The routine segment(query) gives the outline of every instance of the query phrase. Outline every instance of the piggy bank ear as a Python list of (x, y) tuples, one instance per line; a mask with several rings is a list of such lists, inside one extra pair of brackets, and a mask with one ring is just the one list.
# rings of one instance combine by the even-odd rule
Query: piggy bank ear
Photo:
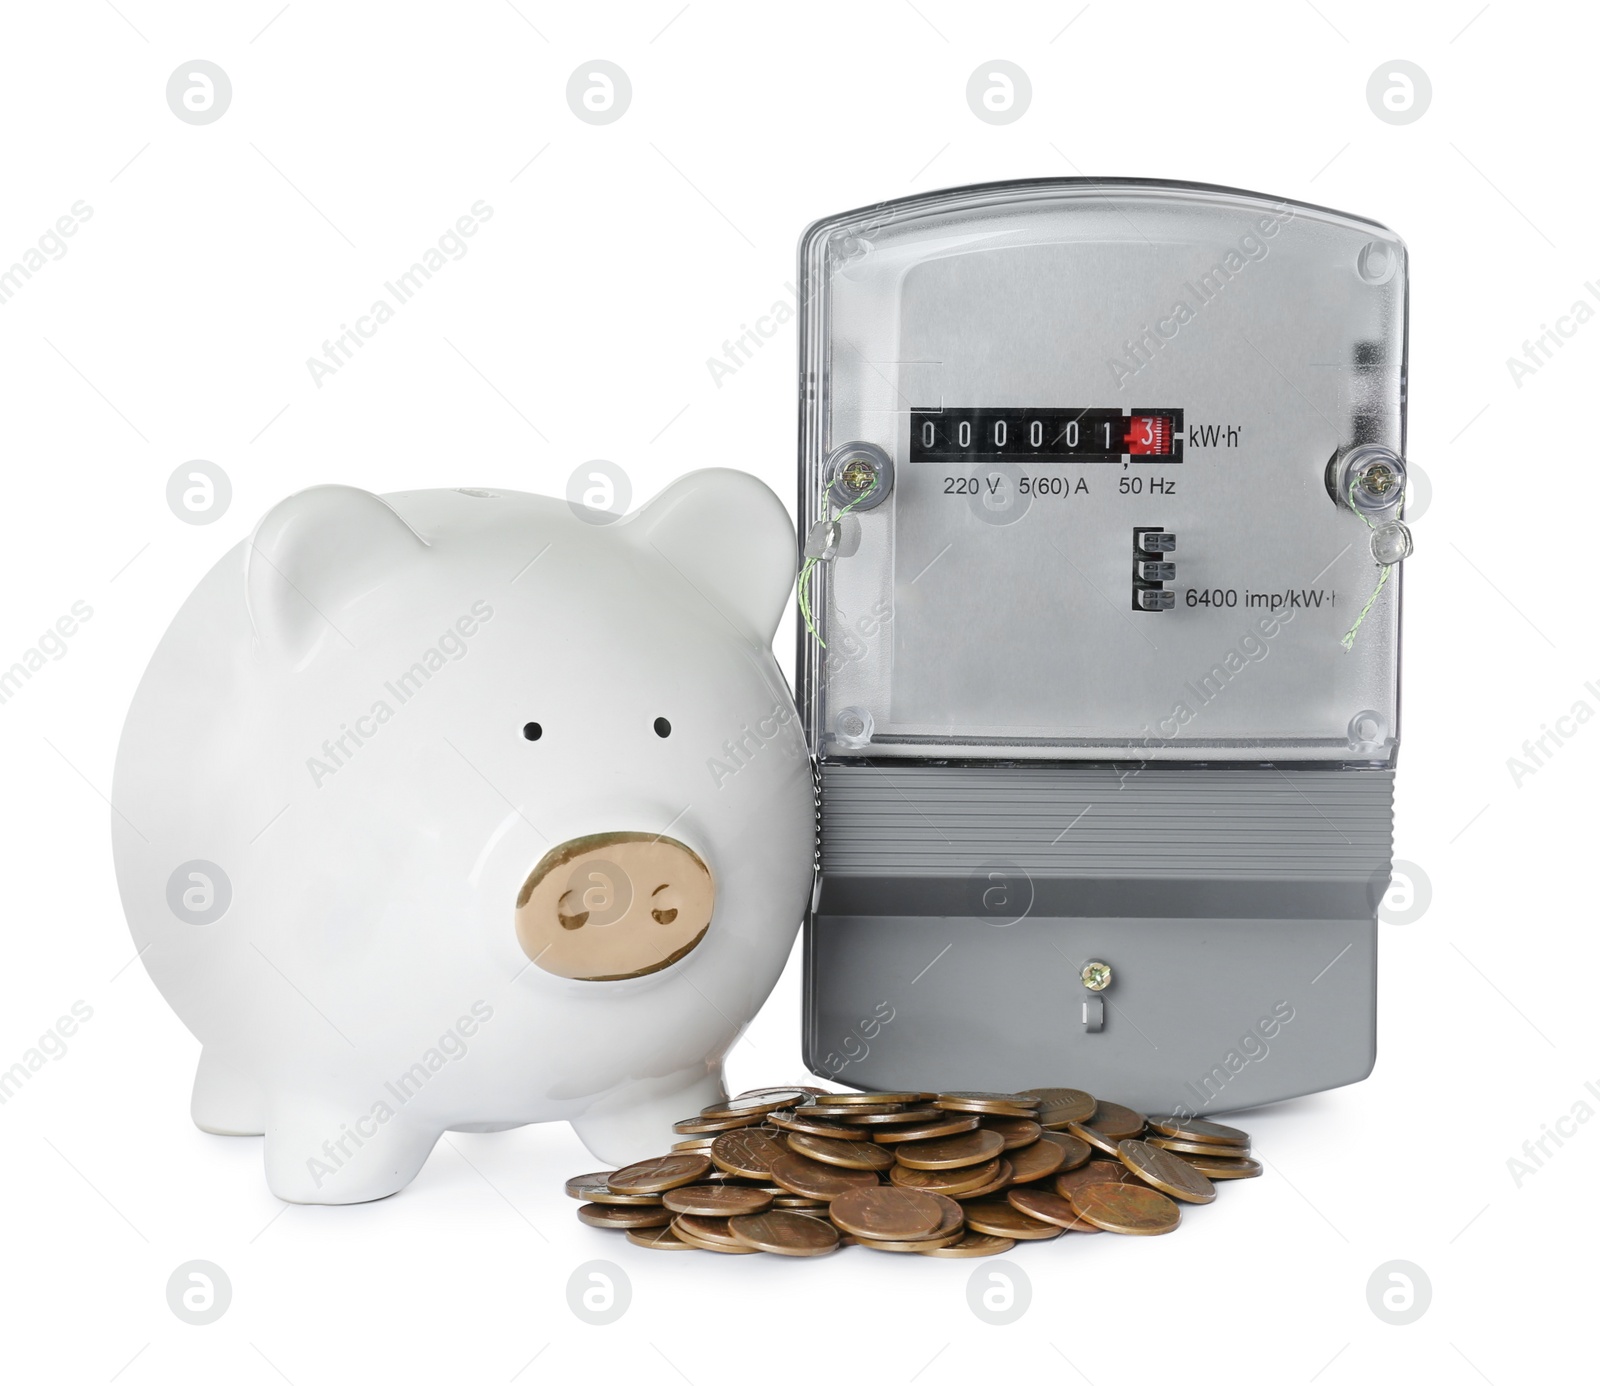
[(427, 544), (378, 496), (357, 488), (327, 484), (302, 491), (281, 502), (263, 517), (248, 541), (245, 558), (247, 603), (255, 636), (284, 653), (293, 666), (302, 667), (325, 645), (349, 645), (348, 612), (357, 600), (382, 585), (387, 577), (427, 550)]
[(764, 646), (770, 645), (796, 579), (796, 544), (794, 531), (783, 505), (767, 486), (751, 475), (728, 469), (709, 469), (692, 472), (672, 484), (627, 521), (627, 525), (743, 633)]

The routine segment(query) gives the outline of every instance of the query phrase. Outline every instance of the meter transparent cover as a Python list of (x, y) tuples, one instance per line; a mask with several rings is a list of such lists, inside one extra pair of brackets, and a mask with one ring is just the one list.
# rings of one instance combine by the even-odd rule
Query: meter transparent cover
[(813, 748), (824, 760), (1095, 760), (1391, 762), (1397, 744), (1399, 576), (1374, 558), (1374, 531), (1401, 518), (1401, 483), (1387, 470), (1363, 471), (1358, 506), (1337, 495), (1340, 459), (1404, 455), (1407, 272), (1404, 244), (1379, 224), (1320, 208), (1220, 188), (1134, 181), (1050, 180), (961, 189), (884, 204), (816, 222), (801, 241), (802, 338), (801, 505), (806, 530), (837, 520), (805, 580), (812, 624), (800, 636), (801, 697)]

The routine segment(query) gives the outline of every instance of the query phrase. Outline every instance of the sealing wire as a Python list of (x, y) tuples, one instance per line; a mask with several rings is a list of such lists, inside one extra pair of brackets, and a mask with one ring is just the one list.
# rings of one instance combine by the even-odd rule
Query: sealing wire
[[(827, 645), (814, 623), (809, 600), (810, 577), (820, 560), (816, 557), (808, 556), (798, 575), (797, 592), (799, 607), (808, 632), (817, 640), (820, 647), (826, 649)], [(877, 489), (877, 479), (875, 475), (870, 486), (836, 513), (831, 520), (826, 519), (827, 504), (825, 499), (824, 511), (825, 523), (835, 523), (864, 501)]]
[[(1379, 599), (1391, 575), (1394, 564), (1380, 564), (1381, 570), (1376, 586), (1349, 629), (1341, 639), (1341, 643), (1347, 654), (1352, 651), (1359, 629)], [(1356, 507), (1354, 497), (1360, 477), (1352, 477), (1349, 498), (1351, 507), (1371, 531), (1376, 532), (1376, 527), (1363, 511)]]

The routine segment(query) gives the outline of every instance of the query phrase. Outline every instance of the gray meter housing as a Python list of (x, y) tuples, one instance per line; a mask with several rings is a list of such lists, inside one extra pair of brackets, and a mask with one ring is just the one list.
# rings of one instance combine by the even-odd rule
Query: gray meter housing
[(865, 1089), (1012, 1089), (1068, 1083), (1152, 1112), (1227, 1111), (1353, 1082), (1370, 1072), (1375, 1052), (1376, 908), (1389, 883), (1398, 704), (1400, 569), (1404, 552), (1407, 251), (1381, 224), (1323, 208), (1224, 188), (1142, 180), (1051, 179), (969, 187), (885, 203), (817, 221), (802, 238), (800, 509), (817, 561), (806, 579), (813, 629), (799, 632), (800, 707), (818, 770), (818, 873), (805, 941), (804, 1057), (813, 1072)]

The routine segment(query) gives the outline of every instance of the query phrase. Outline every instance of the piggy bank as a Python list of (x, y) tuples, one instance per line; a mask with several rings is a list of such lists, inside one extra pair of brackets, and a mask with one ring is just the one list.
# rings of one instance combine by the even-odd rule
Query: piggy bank
[(132, 702), (116, 760), (112, 823), (118, 885), (139, 955), (158, 989), (203, 1045), (191, 1103), (194, 1122), (213, 1134), (263, 1134), (268, 1186), (286, 1201), (341, 1204), (388, 1196), (412, 1180), (441, 1134), (567, 1119), (596, 1157), (621, 1163), (666, 1149), (671, 1122), (722, 1097), (721, 1058), (770, 992), (788, 956), (812, 881), (814, 801), (810, 764), (790, 693), (769, 648), (794, 578), (795, 535), (780, 501), (756, 479), (731, 470), (692, 473), (622, 519), (533, 494), (439, 489), (380, 496), (344, 486), (318, 486), (282, 501), (204, 577), (162, 638)]

